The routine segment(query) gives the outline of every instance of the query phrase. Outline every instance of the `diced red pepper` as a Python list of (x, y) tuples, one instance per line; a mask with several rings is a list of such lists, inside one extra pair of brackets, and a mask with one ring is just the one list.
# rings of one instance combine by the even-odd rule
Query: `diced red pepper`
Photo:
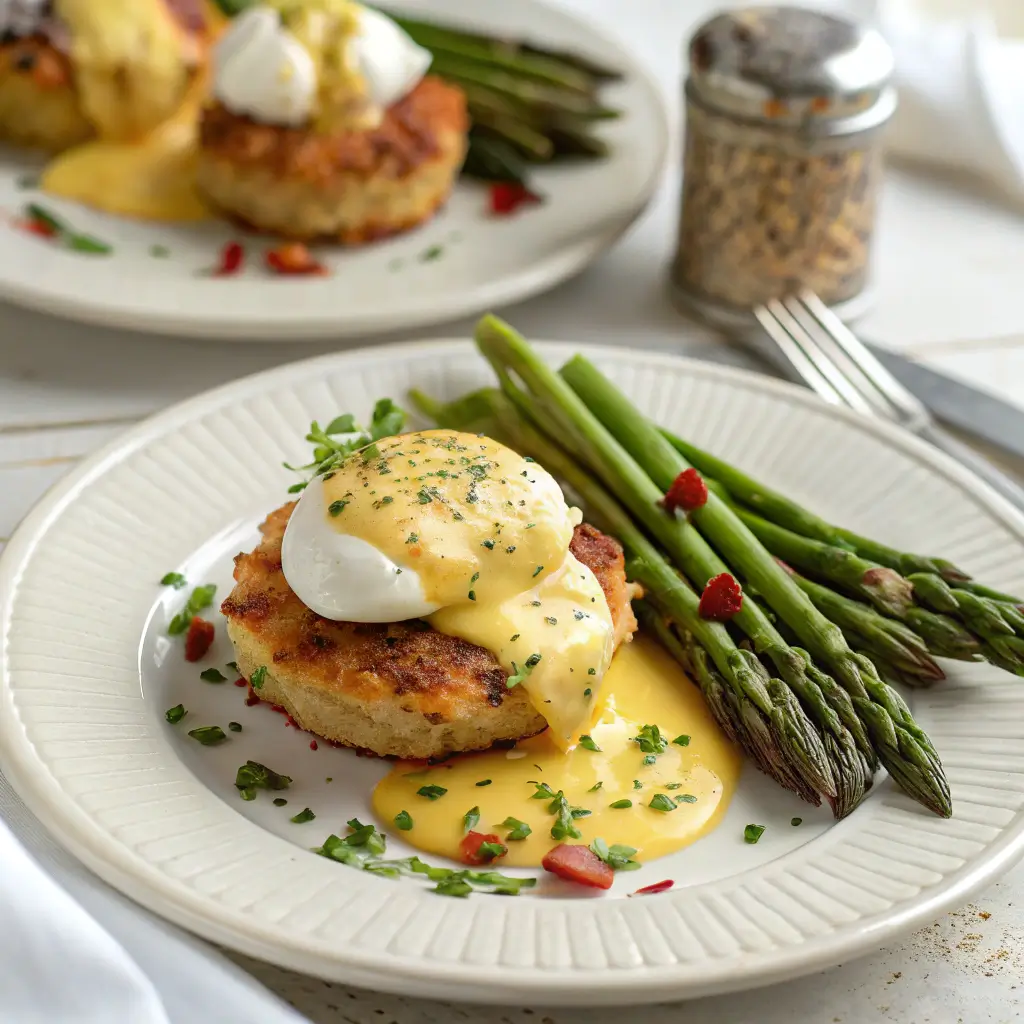
[(234, 276), (242, 269), (245, 253), (243, 246), (237, 242), (229, 242), (222, 248), (218, 263), (210, 272), (210, 276), (219, 277)]
[(724, 622), (729, 621), (742, 609), (743, 593), (739, 583), (731, 574), (723, 573), (709, 580), (701, 596), (699, 604), (699, 613), (702, 618), (713, 621)]
[(525, 204), (541, 203), (541, 197), (527, 189), (524, 184), (513, 182), (496, 182), (491, 185), (489, 196), (490, 212), (495, 216), (506, 216), (513, 213)]
[(194, 616), (189, 626), (185, 643), (185, 657), (188, 662), (195, 662), (201, 660), (207, 653), (215, 638), (215, 630), (214, 625), (198, 616)]
[[(460, 843), (460, 852), (464, 862), (471, 865), (481, 865), (489, 863), (507, 854), (507, 849), (497, 834), (485, 834), (474, 831), (469, 831)], [(501, 847), (501, 853), (480, 850), (484, 843), (493, 844)]]
[(41, 220), (35, 219), (26, 219), (19, 222), (19, 226), (26, 232), (46, 238), (53, 238), (57, 233), (56, 229), (51, 225)]
[(642, 887), (629, 895), (645, 895), (658, 894), (670, 890), (674, 885), (674, 880), (663, 880), (663, 881)]
[(615, 871), (585, 845), (559, 844), (547, 853), (542, 861), (542, 868), (566, 880), (587, 886), (603, 889), (612, 887)]
[(680, 473), (673, 482), (665, 496), (663, 504), (667, 511), (681, 509), (688, 512), (703, 507), (708, 499), (708, 491), (707, 484), (697, 470), (693, 468), (688, 468)]
[(316, 739), (310, 741), (309, 748), (314, 751), (318, 750), (318, 745)]
[(304, 244), (295, 242), (283, 244), (266, 252), (265, 261), (269, 270), (278, 275), (291, 276), (322, 276), (328, 274), (327, 268), (312, 257), (308, 249)]

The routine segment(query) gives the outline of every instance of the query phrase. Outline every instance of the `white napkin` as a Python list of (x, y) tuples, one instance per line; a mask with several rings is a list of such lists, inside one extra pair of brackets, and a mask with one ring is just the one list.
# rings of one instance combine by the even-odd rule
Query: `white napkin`
[(877, 0), (875, 11), (878, 24), (895, 51), (900, 105), (888, 132), (889, 149), (897, 155), (969, 173), (1002, 191), (1007, 196), (1024, 203), (1024, 0)]
[(149, 914), (105, 885), (54, 844), (0, 774), (0, 1020), (5, 1024), (301, 1024), (305, 1021), (212, 947)]

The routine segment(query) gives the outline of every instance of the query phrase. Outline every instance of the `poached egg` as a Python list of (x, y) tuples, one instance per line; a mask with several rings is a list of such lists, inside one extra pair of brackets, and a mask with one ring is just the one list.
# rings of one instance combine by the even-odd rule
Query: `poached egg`
[(314, 121), (329, 128), (336, 126), (363, 128), (379, 125), (385, 110), (412, 90), (424, 76), (431, 62), (431, 53), (414, 43), (396, 23), (381, 13), (345, 0), (307, 0), (303, 3), (269, 3), (249, 9), (233, 20), (214, 51), (213, 95), (230, 111), (267, 124), (298, 127)]
[(359, 622), (385, 622), (424, 617), (436, 629), (490, 650), (509, 675), (508, 686), (521, 685), (549, 725), (552, 739), (565, 750), (588, 728), (599, 702), (601, 685), (614, 651), (614, 629), (608, 604), (593, 572), (574, 557), (569, 546), (582, 514), (568, 506), (556, 481), (533, 461), (488, 438), (446, 430), (429, 430), (388, 438), (365, 447), (307, 486), (288, 524), (282, 547), (282, 569), (289, 586), (308, 607), (330, 619)]

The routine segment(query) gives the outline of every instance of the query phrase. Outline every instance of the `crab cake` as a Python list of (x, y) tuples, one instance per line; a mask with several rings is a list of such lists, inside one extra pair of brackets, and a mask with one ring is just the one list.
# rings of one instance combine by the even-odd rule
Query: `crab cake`
[(181, 105), (205, 51), (205, 21), (199, 0), (15, 0), (0, 12), (0, 136), (21, 144), (58, 152), (97, 136), (121, 140), (141, 137), (169, 118)]
[(323, 135), (303, 129), (264, 124), (230, 112), (219, 103), (205, 111), (200, 130), (199, 186), (206, 199), (227, 214), (249, 226), (301, 240), (334, 240), (350, 246), (376, 240), (416, 227), (430, 218), (446, 202), (465, 156), (468, 118), (463, 92), (437, 78), (427, 77), (388, 110), (377, 128)]
[[(534, 735), (546, 729), (546, 720), (534, 709), (523, 687), (507, 688), (507, 673), (488, 650), (435, 630), (419, 619), (385, 625), (339, 622), (316, 615), (290, 590), (281, 569), (281, 542), (295, 503), (289, 503), (271, 514), (261, 526), (262, 542), (254, 551), (235, 557), (235, 588), (222, 605), (239, 670), (247, 678), (265, 666), (259, 697), (285, 708), (303, 728), (347, 746), (405, 758), (433, 758), (456, 752), (486, 749), (496, 743)], [(575, 529), (569, 551), (595, 574), (609, 604), (617, 643), (630, 640), (637, 626), (630, 605), (634, 587), (625, 580), (623, 554), (617, 542), (584, 523)]]

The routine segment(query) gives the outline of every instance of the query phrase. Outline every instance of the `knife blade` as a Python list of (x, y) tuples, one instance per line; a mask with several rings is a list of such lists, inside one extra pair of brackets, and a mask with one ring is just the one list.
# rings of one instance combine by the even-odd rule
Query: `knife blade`
[(1024, 458), (1024, 409), (1004, 400), (877, 345), (869, 344), (869, 348), (889, 371), (930, 410), (937, 419), (1018, 458)]

